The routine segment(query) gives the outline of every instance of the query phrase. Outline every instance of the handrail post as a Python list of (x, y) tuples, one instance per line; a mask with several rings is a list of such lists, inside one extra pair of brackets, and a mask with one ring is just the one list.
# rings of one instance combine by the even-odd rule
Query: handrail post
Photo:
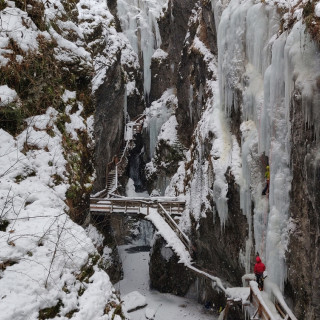
[(106, 170), (106, 178), (105, 183), (106, 181), (105, 186), (106, 189), (108, 186), (108, 176), (109, 172), (108, 165), (107, 163)]
[(116, 191), (118, 188), (118, 167), (116, 163), (116, 171), (115, 169), (116, 173), (115, 179)]

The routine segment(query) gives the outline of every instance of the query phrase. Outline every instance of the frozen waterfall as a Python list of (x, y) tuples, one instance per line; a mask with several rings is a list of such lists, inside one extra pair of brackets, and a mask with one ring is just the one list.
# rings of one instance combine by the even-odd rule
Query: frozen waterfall
[(161, 39), (157, 20), (161, 13), (162, 8), (167, 2), (167, 0), (118, 0), (117, 3), (118, 16), (120, 20), (123, 32), (129, 40), (134, 50), (138, 55), (143, 64), (144, 84), (144, 91), (147, 96), (149, 94), (151, 85), (151, 74), (150, 65), (152, 56), (156, 49), (160, 47), (161, 43)]
[[(276, 8), (251, 1), (232, 0), (229, 5), (218, 18), (219, 24), (218, 33), (220, 96), (222, 107), (228, 115), (233, 109), (241, 109), (243, 118), (242, 131), (242, 167), (244, 179), (241, 186), (241, 204), (243, 212), (247, 215), (249, 225), (251, 225), (251, 203), (254, 202), (254, 214), (253, 218), (255, 250), (260, 252), (266, 261), (269, 277), (283, 289), (286, 273), (285, 253), (288, 245), (290, 192), (292, 176), (290, 165), (291, 144), (290, 137), (290, 104), (297, 91), (302, 95), (302, 102), (306, 124), (315, 126), (316, 134), (319, 138), (319, 114), (313, 106), (319, 101), (319, 92), (313, 85), (317, 83), (315, 80), (320, 74), (319, 57), (315, 47), (307, 34), (301, 22), (297, 22), (291, 31), (278, 34), (280, 18), (277, 13)], [(270, 182), (269, 211), (265, 200), (261, 196), (262, 169), (267, 165), (258, 159), (263, 153), (268, 157), (271, 171)], [(250, 267), (250, 255), (247, 251), (243, 261), (248, 271)], [(235, 92), (242, 91), (242, 101), (238, 100)], [(212, 0), (215, 13), (217, 4)], [(249, 245), (246, 250), (252, 250)], [(253, 243), (249, 237), (249, 242)]]

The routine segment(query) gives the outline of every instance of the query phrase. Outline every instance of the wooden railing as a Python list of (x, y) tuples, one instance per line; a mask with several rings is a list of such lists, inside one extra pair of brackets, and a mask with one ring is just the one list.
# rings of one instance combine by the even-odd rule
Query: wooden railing
[[(265, 304), (263, 300), (253, 286), (251, 282), (250, 285), (250, 301), (252, 305), (257, 309), (251, 318), (252, 319), (271, 320), (276, 320), (274, 316)], [(260, 289), (255, 288), (258, 290)]]
[(163, 217), (166, 222), (176, 234), (184, 245), (188, 251), (189, 251), (191, 244), (189, 239), (183, 231), (182, 231), (174, 220), (166, 210), (164, 207), (164, 204), (166, 203), (160, 203), (159, 201), (158, 206), (158, 213)]
[(181, 215), (185, 207), (185, 201), (173, 200), (169, 201), (163, 200), (160, 198), (157, 199), (147, 198), (136, 199), (132, 198), (97, 198), (90, 198), (90, 212), (101, 212), (110, 214), (115, 211), (119, 212), (130, 213), (140, 213), (142, 208), (147, 208), (147, 214), (149, 214), (149, 208), (153, 208), (157, 209), (160, 203), (162, 208), (168, 212), (170, 216), (174, 216)]
[(266, 288), (271, 291), (271, 300), (275, 302), (274, 303), (276, 309), (282, 318), (288, 320), (297, 320), (297, 319), (292, 312), (284, 300), (284, 299), (278, 287), (275, 285), (271, 283), (266, 282)]
[[(271, 312), (265, 303), (258, 288), (256, 281), (250, 281), (250, 301), (253, 306), (257, 308), (255, 314), (250, 318), (253, 319), (270, 320), (274, 320), (278, 319)], [(269, 289), (271, 289), (271, 294), (273, 299), (273, 303), (277, 312), (277, 315), (280, 315), (282, 319), (289, 320), (297, 320), (297, 319), (286, 304), (282, 296), (279, 292), (281, 296), (277, 298), (277, 296), (274, 292), (278, 292), (278, 289), (274, 288), (269, 283)]]

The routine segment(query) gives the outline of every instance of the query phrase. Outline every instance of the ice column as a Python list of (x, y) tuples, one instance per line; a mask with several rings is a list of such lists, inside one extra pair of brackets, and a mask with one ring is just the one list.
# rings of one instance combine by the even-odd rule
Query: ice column
[(246, 27), (245, 24), (245, 19), (248, 7), (252, 6), (251, 2), (245, 2), (241, 4), (237, 1), (231, 1), (229, 5), (222, 14), (218, 30), (218, 68), (219, 76), (220, 98), (221, 106), (224, 107), (228, 114), (230, 114), (233, 105), (237, 111), (239, 107), (235, 95), (235, 89), (240, 86), (241, 80), (241, 76), (244, 72), (245, 46), (244, 40)]
[(117, 0), (117, 6), (118, 14), (121, 24), (122, 30), (129, 40), (135, 52), (136, 52), (143, 62), (144, 82), (144, 92), (148, 95), (150, 91), (151, 83), (151, 74), (150, 65), (152, 56), (155, 50), (161, 46), (161, 39), (159, 29), (157, 22), (158, 17), (160, 16), (163, 5), (167, 3), (167, 0)]
[(269, 134), (270, 143), (265, 152), (269, 154), (270, 172), (270, 185), (269, 204), (270, 210), (269, 214), (267, 238), (266, 244), (267, 262), (271, 277), (276, 283), (282, 287), (286, 276), (285, 255), (285, 243), (283, 238), (287, 235), (286, 228), (289, 216), (289, 205), (290, 201), (289, 194), (291, 183), (291, 174), (289, 166), (290, 156), (290, 143), (288, 139), (289, 130), (287, 116), (290, 107), (285, 102), (285, 91), (284, 48), (286, 40), (286, 35), (282, 34), (273, 44), (272, 53), (272, 60), (269, 72), (266, 73), (265, 80), (266, 89), (265, 96), (266, 116), (261, 118), (269, 117), (271, 126)]
[(290, 216), (289, 208), (290, 202), (289, 192), (291, 187), (290, 155), (291, 151), (291, 129), (290, 114), (291, 102), (299, 92), (302, 98), (302, 107), (305, 118), (305, 123), (309, 125), (315, 124), (315, 132), (319, 131), (317, 124), (319, 120), (320, 94), (317, 85), (320, 74), (319, 52), (300, 21), (293, 28), (289, 34), (285, 33), (275, 40), (272, 49), (272, 61), (265, 79), (268, 90), (264, 93), (269, 104), (268, 107), (270, 120), (270, 137), (269, 155), (271, 166), (271, 184), (269, 200), (270, 210), (267, 238), (267, 259), (273, 280), (283, 288), (283, 284), (286, 277), (285, 254), (288, 242), (288, 220)]
[(169, 120), (169, 119), (174, 112), (173, 105), (177, 104), (177, 99), (175, 93), (173, 89), (169, 89), (164, 92), (162, 96), (159, 100), (155, 101), (151, 104), (150, 108), (147, 109), (147, 117), (145, 123), (148, 127), (150, 140), (150, 150), (149, 154), (150, 158), (153, 158), (155, 150), (161, 128), (164, 123)]

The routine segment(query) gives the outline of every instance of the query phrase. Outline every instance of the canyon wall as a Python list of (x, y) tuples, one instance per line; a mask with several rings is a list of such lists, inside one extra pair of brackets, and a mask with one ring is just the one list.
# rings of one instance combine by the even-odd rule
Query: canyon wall
[[(178, 120), (175, 126), (165, 120), (155, 150), (154, 159), (165, 162), (165, 157), (161, 157), (161, 146), (166, 142), (165, 131), (174, 128), (179, 142), (187, 149), (177, 161), (178, 168), (174, 176), (168, 169), (166, 174), (172, 178), (165, 191), (167, 195), (186, 195), (187, 205), (186, 215), (180, 223), (194, 241), (197, 251), (197, 263), (205, 264), (208, 269), (233, 285), (239, 285), (242, 274), (252, 272), (257, 251), (267, 266), (269, 278), (279, 286), (299, 319), (315, 319), (319, 317), (318, 296), (319, 267), (318, 240), (319, 192), (315, 185), (319, 175), (318, 111), (319, 107), (319, 44), (313, 39), (306, 19), (318, 19), (310, 8), (300, 3), (294, 11), (266, 3), (232, 1), (223, 5), (215, 1), (187, 1), (183, 10), (179, 1), (170, 1), (159, 21), (162, 40), (161, 51), (152, 58), (152, 80), (151, 95), (155, 101), (160, 101), (164, 91), (173, 86), (177, 99), (177, 105), (171, 114)], [(265, 185), (264, 173), (268, 164), (271, 172), (269, 195), (263, 197), (262, 190)], [(150, 168), (154, 176), (160, 172), (154, 160)]]

